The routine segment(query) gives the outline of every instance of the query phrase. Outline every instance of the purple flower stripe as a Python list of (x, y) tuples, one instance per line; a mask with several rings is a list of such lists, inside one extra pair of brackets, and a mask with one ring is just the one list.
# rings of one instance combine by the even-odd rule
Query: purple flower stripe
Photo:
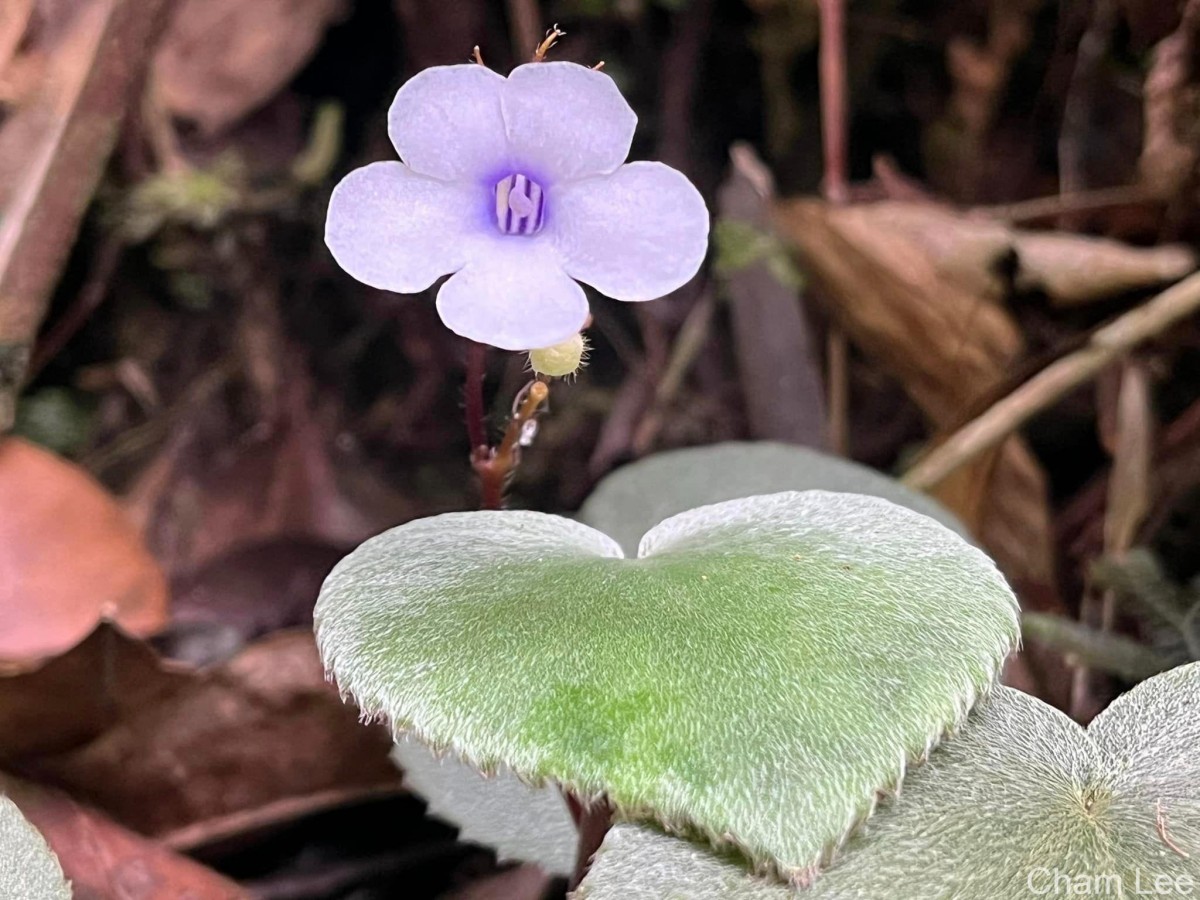
[(508, 234), (533, 234), (540, 231), (544, 222), (545, 196), (542, 187), (536, 182), (522, 174), (513, 174), (500, 181), (495, 187), (497, 224), (501, 232)]

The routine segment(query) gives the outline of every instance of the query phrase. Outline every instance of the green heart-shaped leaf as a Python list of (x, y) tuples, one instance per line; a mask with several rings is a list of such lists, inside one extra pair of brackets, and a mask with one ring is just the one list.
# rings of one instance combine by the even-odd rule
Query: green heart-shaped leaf
[(0, 794), (0, 897), (24, 900), (70, 900), (71, 892), (58, 861), (39, 832), (25, 819), (14, 802)]
[(876, 498), (811, 491), (750, 498), (693, 510), (664, 522), (644, 536), (638, 560), (625, 559), (612, 539), (575, 521), (529, 512), (458, 513), (409, 523), (365, 543), (330, 573), (316, 608), (318, 640), (327, 666), (365, 712), (382, 715), (437, 748), (453, 749), (482, 770), (505, 765), (532, 781), (553, 780), (586, 797), (604, 794), (622, 811), (736, 843), (755, 859), (790, 873), (810, 868), (873, 806), (876, 789), (897, 782), (908, 759), (923, 754), (945, 729), (960, 720), (993, 676), (1017, 636), (1015, 598), (988, 558), (934, 521)]
[(743, 864), (639, 826), (621, 825), (611, 831), (578, 895), (589, 900), (784, 900), (852, 900), (887, 897), (891, 900), (950, 900), (956, 898), (1027, 900), (1040, 896), (1193, 897), (1200, 893), (1200, 666), (1197, 662), (1145, 681), (1116, 701), (1085, 730), (1043, 701), (1004, 687), (975, 709), (960, 735), (944, 742), (905, 782), (902, 794), (879, 810), (810, 891), (797, 891), (750, 875)]
[[(641, 535), (667, 516), (710, 503), (787, 490), (827, 489), (879, 496), (930, 516), (965, 535), (964, 527), (935, 501), (872, 469), (802, 447), (770, 442), (731, 442), (716, 445), (668, 451), (626, 466), (601, 481), (579, 515), (584, 522), (615, 537), (627, 553), (635, 556)], [(404, 741), (397, 745), (396, 758), (406, 772), (405, 783), (428, 802), (432, 814), (459, 827), (463, 838), (493, 847), (500, 858), (539, 863), (545, 871), (569, 876), (574, 870), (577, 832), (557, 787), (527, 785), (506, 769), (484, 779), (473, 767), (446, 757), (438, 761), (420, 741)]]
[(663, 452), (624, 466), (600, 481), (579, 512), (578, 519), (614, 538), (630, 554), (635, 554), (642, 534), (670, 516), (701, 506), (739, 498), (788, 491), (825, 490), (877, 496), (930, 517), (965, 536), (966, 527), (936, 501), (875, 470), (850, 461), (794, 445), (771, 442), (730, 442)]

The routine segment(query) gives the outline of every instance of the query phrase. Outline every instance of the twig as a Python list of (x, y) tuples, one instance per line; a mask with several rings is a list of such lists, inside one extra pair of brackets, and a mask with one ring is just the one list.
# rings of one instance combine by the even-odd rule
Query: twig
[[(822, 188), (826, 200), (835, 205), (843, 205), (849, 202), (847, 68), (845, 37), (845, 0), (818, 0), (820, 27), (819, 69), (824, 165)], [(827, 339), (828, 390), (828, 435), (831, 447), (837, 454), (846, 455), (849, 449), (849, 394), (848, 343), (845, 332), (834, 322), (829, 328)]]
[(167, 174), (183, 174), (191, 171), (193, 167), (182, 150), (175, 124), (162, 99), (159, 79), (151, 72), (147, 78), (141, 101), (142, 124), (159, 170)]
[(1036, 415), (1142, 343), (1161, 334), (1200, 309), (1200, 274), (1195, 274), (1097, 330), (1083, 347), (1057, 360), (979, 416), (952, 434), (908, 471), (903, 480), (908, 486), (921, 490), (930, 490), (960, 467), (1001, 442)]
[(123, 240), (115, 234), (109, 234), (103, 238), (93, 257), (87, 280), (70, 306), (35, 346), (25, 377), (27, 383), (33, 381), (45, 366), (57, 356), (102, 303), (107, 294), (112, 279), (122, 258), (125, 246)]
[(168, 4), (159, 0), (116, 0), (102, 4), (62, 4), (70, 22), (71, 52), (57, 52), (58, 43), (47, 43), (42, 52), (53, 53), (43, 91), (10, 115), (29, 129), (22, 159), (13, 171), (11, 191), (6, 181), (5, 209), (0, 219), (0, 375), (0, 433), (11, 428), (16, 396), (30, 353), (71, 245), (119, 134), (130, 92), (136, 87), (151, 56)]
[(1075, 64), (1064, 105), (1062, 125), (1058, 142), (1059, 178), (1061, 191), (1065, 194), (1077, 193), (1086, 188), (1084, 158), (1099, 67), (1109, 48), (1113, 32), (1118, 22), (1119, 9), (1115, 0), (1095, 0), (1088, 25), (1078, 45)]
[(823, 194), (829, 202), (840, 205), (849, 201), (847, 102), (847, 90), (844, 0), (818, 0), (820, 29), (819, 68), (824, 165)]
[(1148, 186), (1142, 183), (1073, 193), (1064, 193), (998, 205), (973, 207), (971, 213), (1016, 224), (1074, 214), (1099, 211), (1115, 207), (1155, 202), (1161, 202), (1161, 198)]
[(638, 456), (644, 455), (655, 441), (662, 426), (666, 409), (678, 393), (708, 339), (715, 307), (714, 297), (711, 292), (706, 292), (693, 306), (680, 329), (674, 344), (665, 370), (657, 386), (652, 404), (635, 429), (632, 443), (634, 451)]
[[(1122, 366), (1116, 402), (1112, 437), (1105, 441), (1110, 447), (1113, 463), (1104, 520), (1104, 551), (1106, 558), (1120, 562), (1131, 548), (1150, 508), (1152, 492), (1151, 477), (1155, 430), (1149, 378), (1143, 366), (1129, 359)], [(1097, 624), (1101, 632), (1112, 632), (1116, 619), (1117, 593), (1110, 587), (1099, 592), (1093, 587), (1085, 592), (1079, 615), (1082, 624)], [(1098, 698), (1099, 686), (1085, 661), (1076, 667), (1073, 679), (1070, 713), (1078, 720), (1091, 719), (1102, 707)]]
[(1153, 649), (1124, 636), (1095, 630), (1066, 617), (1042, 613), (1028, 612), (1022, 615), (1022, 631), (1026, 637), (1049, 644), (1063, 652), (1074, 656), (1083, 666), (1103, 670), (1132, 682), (1140, 681), (1170, 669), (1177, 661)]
[(658, 108), (661, 112), (656, 158), (694, 176), (695, 161), (692, 152), (695, 142), (694, 116), (699, 82), (705, 60), (705, 49), (711, 33), (713, 0), (692, 0), (687, 9), (674, 17), (670, 36), (660, 56)]
[(532, 48), (538, 48), (542, 20), (537, 0), (507, 0), (507, 6), (510, 36), (515, 60), (523, 60)]

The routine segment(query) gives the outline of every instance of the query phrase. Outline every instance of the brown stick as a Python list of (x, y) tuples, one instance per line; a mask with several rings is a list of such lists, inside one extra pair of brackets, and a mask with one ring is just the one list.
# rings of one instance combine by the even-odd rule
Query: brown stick
[(541, 34), (541, 14), (536, 0), (507, 0), (507, 8), (514, 61), (523, 62), (529, 54), (536, 52)]
[(1074, 214), (1089, 213), (1119, 207), (1163, 202), (1149, 186), (1139, 184), (1099, 189), (1075, 193), (1064, 193), (998, 205), (974, 207), (971, 212), (977, 215), (1017, 224)]
[[(820, 32), (819, 69), (824, 166), (822, 188), (825, 198), (833, 205), (845, 205), (849, 200), (847, 83), (844, 0), (818, 0)], [(838, 454), (847, 455), (849, 448), (849, 395), (848, 342), (844, 331), (836, 324), (831, 324), (827, 338), (827, 378), (828, 436), (831, 447)]]
[(833, 204), (843, 204), (849, 201), (846, 52), (845, 39), (845, 13), (844, 0), (818, 0), (820, 36), (819, 59), (819, 70), (824, 167), (823, 194)]
[(1111, 43), (1112, 34), (1118, 23), (1120, 10), (1116, 0), (1096, 0), (1092, 7), (1089, 23), (1078, 45), (1075, 64), (1065, 101), (1058, 145), (1060, 188), (1062, 194), (1077, 194), (1086, 190), (1085, 151), (1100, 67)]
[(123, 256), (125, 246), (123, 239), (113, 233), (103, 238), (93, 257), (86, 282), (70, 306), (35, 346), (26, 374), (26, 382), (32, 382), (45, 366), (56, 357), (85, 324), (107, 296), (110, 284)]
[(1036, 415), (1142, 343), (1165, 332), (1174, 325), (1200, 310), (1200, 274), (1195, 274), (1097, 330), (1083, 347), (1057, 360), (979, 416), (955, 432), (908, 471), (903, 480), (908, 486), (921, 490), (933, 488), (960, 467), (1001, 442)]

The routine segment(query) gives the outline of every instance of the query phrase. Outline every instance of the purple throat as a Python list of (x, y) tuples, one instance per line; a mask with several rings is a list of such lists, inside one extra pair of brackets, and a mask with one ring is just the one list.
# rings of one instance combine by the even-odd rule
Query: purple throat
[(495, 208), (497, 225), (500, 231), (506, 234), (532, 235), (540, 231), (544, 223), (545, 207), (545, 193), (539, 184), (523, 174), (511, 174), (495, 185)]

